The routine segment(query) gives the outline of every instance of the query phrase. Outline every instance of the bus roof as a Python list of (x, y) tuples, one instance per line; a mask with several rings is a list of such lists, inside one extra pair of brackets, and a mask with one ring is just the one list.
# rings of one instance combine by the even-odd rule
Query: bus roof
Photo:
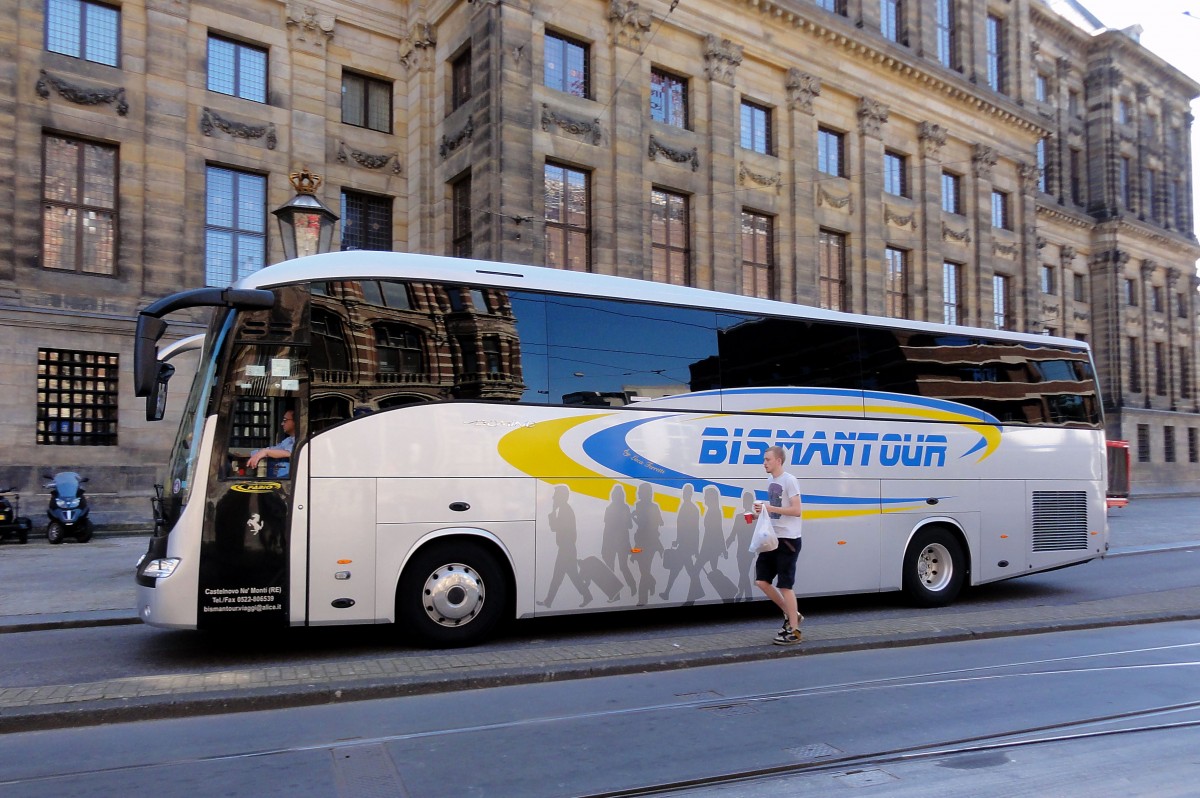
[(977, 337), (1042, 345), (1049, 344), (1069, 349), (1090, 350), (1088, 342), (1040, 334), (967, 327), (834, 311), (810, 306), (610, 275), (569, 271), (546, 267), (388, 251), (354, 250), (299, 258), (266, 267), (237, 281), (234, 288), (265, 288), (295, 283), (363, 279), (439, 281), (479, 287), (496, 287), (622, 299), (638, 302), (791, 317), (855, 325)]

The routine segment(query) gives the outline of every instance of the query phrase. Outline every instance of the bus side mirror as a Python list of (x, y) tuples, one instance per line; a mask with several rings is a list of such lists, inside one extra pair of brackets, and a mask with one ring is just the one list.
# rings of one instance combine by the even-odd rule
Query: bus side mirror
[(167, 363), (159, 362), (157, 377), (153, 384), (150, 392), (146, 399), (146, 421), (159, 421), (164, 417), (168, 392), (167, 388), (168, 382), (175, 372), (175, 367)]

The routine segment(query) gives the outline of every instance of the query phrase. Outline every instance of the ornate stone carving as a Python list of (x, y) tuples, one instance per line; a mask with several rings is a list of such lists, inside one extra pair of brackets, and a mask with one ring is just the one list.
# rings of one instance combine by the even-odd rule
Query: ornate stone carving
[(1167, 268), (1167, 286), (1174, 289), (1182, 275), (1181, 271), (1177, 268), (1172, 266)]
[(994, 148), (976, 143), (973, 148), (972, 163), (975, 176), (981, 180), (992, 181), (994, 169), (998, 158)]
[(268, 149), (274, 150), (277, 143), (275, 124), (254, 125), (227, 119), (211, 109), (203, 107), (200, 122), (201, 132), (206, 136), (212, 136), (214, 131), (218, 129), (235, 138), (252, 139), (264, 138)]
[(305, 6), (299, 3), (288, 3), (286, 25), (293, 33), (298, 41), (308, 43), (318, 48), (322, 47), (333, 37), (336, 19), (334, 15), (320, 12), (309, 6)]
[(1143, 279), (1148, 280), (1151, 278), (1158, 265), (1154, 260), (1148, 259), (1144, 259), (1140, 266), (1140, 273)]
[[(1018, 248), (1016, 244), (1002, 243), (994, 240), (993, 245), (993, 254), (1010, 259), (1015, 259), (1018, 253)], [(969, 238), (966, 240), (969, 242)]]
[(64, 99), (79, 105), (88, 105), (113, 104), (119, 116), (125, 116), (128, 111), (128, 105), (125, 99), (125, 91), (123, 87), (113, 88), (101, 88), (74, 84), (52, 75), (42, 69), (35, 88), (38, 95), (44, 99), (49, 97), (51, 88)]
[(444, 160), (455, 150), (459, 147), (466, 141), (470, 140), (474, 131), (473, 119), (468, 118), (466, 124), (456, 133), (450, 136), (443, 134), (441, 142), (439, 146), (439, 155)]
[(889, 113), (889, 107), (877, 101), (864, 97), (859, 99), (857, 114), (860, 131), (862, 135), (874, 138), (881, 138), (881, 125), (887, 121)]
[(1018, 163), (1018, 173), (1021, 186), (1022, 192), (1027, 194), (1034, 193), (1038, 190), (1041, 178), (1041, 169), (1035, 164)]
[(1087, 321), (1091, 315), (1086, 312), (1076, 310), (1073, 313), (1073, 318), (1077, 321)]
[(710, 80), (730, 86), (734, 85), (736, 69), (743, 61), (743, 46), (732, 43), (729, 39), (723, 39), (711, 34), (706, 34), (704, 42), (705, 73)]
[(885, 223), (899, 227), (908, 227), (914, 231), (917, 230), (916, 213), (902, 214), (896, 212), (889, 206), (885, 205), (884, 210)]
[(853, 208), (852, 197), (850, 194), (840, 197), (834, 195), (830, 193), (822, 186), (818, 185), (817, 190), (817, 206), (826, 205), (839, 210), (844, 210), (848, 213), (853, 213)]
[(942, 236), (943, 240), (956, 242), (969, 245), (971, 242), (971, 237), (968, 229), (958, 231), (951, 228), (943, 221), (942, 228)]
[(648, 151), (649, 160), (656, 160), (658, 155), (664, 156), (669, 160), (676, 163), (683, 163), (690, 162), (693, 173), (699, 169), (698, 149), (694, 147), (689, 151), (670, 147), (659, 142), (652, 134), (649, 138)]
[(938, 124), (927, 122), (921, 122), (918, 127), (918, 137), (921, 144), (923, 156), (935, 161), (940, 161), (941, 151), (946, 142), (947, 132)]
[(346, 163), (351, 160), (365, 168), (374, 170), (384, 168), (390, 161), (393, 165), (391, 171), (395, 174), (400, 175), (402, 170), (399, 154), (390, 153), (378, 154), (371, 154), (351, 148), (347, 148), (344, 142), (340, 142), (337, 154), (337, 162)]
[(407, 30), (400, 38), (398, 48), (398, 61), (406, 69), (410, 70), (414, 68), (428, 69), (432, 66), (433, 56), (436, 43), (436, 30), (431, 23), (419, 19), (408, 26)]
[(747, 179), (761, 186), (774, 186), (778, 194), (783, 184), (782, 173), (778, 172), (773, 175), (765, 175), (754, 172), (748, 168), (744, 162), (739, 162), (738, 183), (744, 185)]
[(1070, 266), (1076, 255), (1076, 249), (1067, 245), (1060, 246), (1060, 262), (1064, 268)]
[(653, 17), (651, 13), (642, 9), (635, 0), (610, 0), (609, 21), (611, 35), (615, 44), (640, 51), (643, 45), (643, 41), (650, 30)]
[(796, 68), (789, 68), (785, 83), (788, 94), (788, 106), (790, 110), (798, 110), (808, 114), (813, 114), (813, 99), (821, 94), (821, 82), (819, 78), (803, 72)]
[(1127, 264), (1131, 257), (1129, 253), (1121, 250), (1112, 250), (1109, 257), (1114, 266), (1123, 267)]
[(598, 145), (602, 142), (603, 133), (600, 119), (596, 118), (590, 121), (578, 119), (556, 110), (551, 110), (547, 104), (542, 103), (541, 125), (542, 131), (549, 131), (551, 125), (555, 125), (568, 133), (590, 137), (592, 145)]

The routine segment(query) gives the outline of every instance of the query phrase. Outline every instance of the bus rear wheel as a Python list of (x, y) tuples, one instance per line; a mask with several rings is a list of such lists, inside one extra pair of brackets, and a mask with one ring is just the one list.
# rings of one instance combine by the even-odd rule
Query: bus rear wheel
[(919, 606), (932, 607), (945, 606), (956, 598), (964, 582), (967, 569), (966, 559), (963, 549), (956, 536), (944, 528), (936, 527), (918, 531), (911, 541), (905, 554), (903, 569), (903, 587), (913, 602)]
[(424, 642), (439, 647), (453, 647), (471, 645), (484, 639), (498, 623), (507, 604), (509, 587), (503, 569), (493, 554), (481, 545), (468, 541), (433, 543), (416, 554), (404, 570), (398, 585), (396, 615), (403, 634), (414, 633)]

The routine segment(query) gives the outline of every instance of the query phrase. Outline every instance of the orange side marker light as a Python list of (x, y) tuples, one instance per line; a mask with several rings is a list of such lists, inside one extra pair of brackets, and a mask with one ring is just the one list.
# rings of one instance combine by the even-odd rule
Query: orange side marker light
[(341, 565), (342, 564), (348, 564), (352, 563), (352, 560), (348, 559), (338, 559), (336, 562)]
[(635, 554), (640, 553), (641, 553), (642, 549), (638, 548), (631, 548), (631, 553)]

